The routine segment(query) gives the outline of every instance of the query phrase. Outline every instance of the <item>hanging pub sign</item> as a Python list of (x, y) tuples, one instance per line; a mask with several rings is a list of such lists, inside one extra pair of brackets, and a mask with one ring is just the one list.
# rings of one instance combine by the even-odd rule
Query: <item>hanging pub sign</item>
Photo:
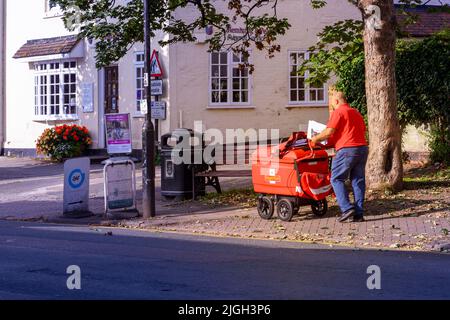
[(130, 114), (106, 114), (105, 117), (106, 137), (107, 145), (107, 150), (108, 154), (131, 154), (132, 150), (132, 139), (130, 121)]

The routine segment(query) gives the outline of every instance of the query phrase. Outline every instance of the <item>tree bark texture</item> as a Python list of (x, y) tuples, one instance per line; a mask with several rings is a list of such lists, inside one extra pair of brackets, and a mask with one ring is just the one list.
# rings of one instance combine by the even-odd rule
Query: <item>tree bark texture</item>
[(396, 24), (393, 0), (360, 0), (358, 5), (363, 14), (364, 24), (365, 76), (368, 117), (369, 145), (369, 154), (366, 175), (367, 186), (371, 189), (384, 189), (388, 188), (397, 191), (401, 189), (403, 184), (403, 172), (401, 142), (401, 132), (398, 119), (395, 68), (395, 44), (396, 40), (395, 29)]

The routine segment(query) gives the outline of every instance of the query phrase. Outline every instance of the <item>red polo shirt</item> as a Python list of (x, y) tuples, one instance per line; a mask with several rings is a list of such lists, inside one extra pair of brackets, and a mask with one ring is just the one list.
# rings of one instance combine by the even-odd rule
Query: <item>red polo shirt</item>
[(336, 129), (332, 137), (333, 141), (335, 141), (335, 147), (336, 151), (345, 147), (367, 146), (367, 142), (365, 137), (366, 129), (363, 117), (356, 109), (352, 108), (347, 104), (343, 104), (333, 111), (327, 126), (329, 128)]

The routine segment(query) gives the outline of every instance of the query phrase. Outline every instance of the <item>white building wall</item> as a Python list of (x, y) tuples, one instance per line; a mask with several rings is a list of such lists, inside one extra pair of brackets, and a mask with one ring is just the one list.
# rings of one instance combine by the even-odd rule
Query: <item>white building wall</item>
[[(98, 70), (95, 65), (95, 46), (84, 40), (85, 57), (78, 61), (78, 75), (77, 80), (78, 86), (77, 111), (79, 120), (71, 122), (67, 121), (34, 121), (34, 75), (29, 64), (22, 59), (12, 59), (18, 49), (29, 40), (36, 39), (57, 37), (77, 33), (75, 32), (68, 32), (64, 26), (60, 15), (46, 14), (46, 0), (23, 0), (19, 1), (7, 0), (8, 6), (8, 16), (6, 22), (8, 31), (6, 55), (6, 63), (8, 72), (6, 86), (7, 98), (6, 102), (7, 110), (7, 130), (4, 145), (5, 149), (34, 149), (36, 140), (46, 127), (68, 123), (75, 123), (87, 126), (91, 133), (93, 140), (92, 149), (105, 148), (103, 124), (104, 106), (103, 70)], [(144, 51), (142, 44), (136, 44), (127, 55), (117, 62), (119, 69), (119, 112), (124, 113), (130, 113), (132, 117), (133, 148), (137, 149), (141, 148), (143, 117), (136, 109), (136, 84), (135, 53)], [(94, 83), (94, 113), (83, 113), (81, 102), (81, 83)], [(168, 48), (160, 50), (160, 58), (164, 68), (168, 71), (169, 67), (168, 58)], [(170, 128), (169, 121), (161, 121), (160, 132), (167, 132)], [(165, 100), (169, 103), (166, 90)], [(164, 35), (160, 35), (155, 43)], [(161, 48), (155, 46), (155, 50)], [(168, 83), (166, 78), (166, 88)]]
[(34, 113), (34, 83), (33, 72), (30, 68), (29, 64), (13, 58), (17, 50), (29, 40), (34, 39), (56, 37), (70, 34), (64, 27), (60, 18), (46, 17), (45, 0), (23, 0), (19, 1), (7, 0), (7, 14), (6, 25), (8, 31), (7, 35), (6, 56), (7, 79), (6, 84), (6, 102), (7, 110), (6, 137), (4, 145), (5, 149), (21, 149), (34, 148), (36, 139), (51, 123), (38, 122), (33, 121)]
[[(288, 54), (289, 50), (306, 50), (317, 41), (317, 35), (325, 26), (344, 19), (361, 19), (360, 11), (346, 1), (336, 0), (330, 0), (325, 8), (318, 10), (312, 9), (309, 1), (283, 0), (278, 3), (278, 17), (287, 17), (292, 26), (285, 36), (279, 37), (278, 42), (281, 46), (281, 52), (276, 54), (272, 59), (267, 58), (263, 52), (253, 49), (252, 54), (255, 71), (253, 75), (252, 88), (253, 99), (249, 107), (241, 108), (218, 108), (209, 106), (209, 56), (206, 44), (178, 44), (171, 47), (170, 56), (172, 71), (170, 75), (171, 81), (172, 116), (176, 116), (178, 120), (172, 119), (172, 125), (176, 125), (181, 122), (184, 127), (193, 127), (194, 121), (203, 120), (206, 129), (217, 128), (223, 131), (228, 128), (241, 128), (245, 129), (254, 128), (273, 128), (280, 129), (281, 136), (285, 136), (299, 129), (305, 130), (309, 119), (321, 122), (326, 122), (328, 118), (327, 101), (321, 105), (307, 106), (295, 106), (289, 105), (289, 85)], [(178, 14), (183, 17), (196, 15), (195, 10), (188, 9)], [(227, 5), (221, 1), (217, 1), (217, 5)], [(227, 10), (223, 6), (221, 10)]]

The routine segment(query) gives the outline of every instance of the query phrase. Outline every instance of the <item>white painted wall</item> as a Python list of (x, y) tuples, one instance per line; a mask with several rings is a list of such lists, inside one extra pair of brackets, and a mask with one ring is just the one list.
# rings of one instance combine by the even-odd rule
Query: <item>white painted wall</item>
[[(360, 19), (360, 14), (357, 9), (346, 1), (338, 0), (330, 0), (325, 8), (318, 10), (312, 9), (309, 1), (287, 0), (280, 0), (278, 6), (278, 16), (288, 18), (292, 26), (288, 33), (278, 41), (281, 46), (281, 52), (271, 59), (267, 58), (263, 52), (253, 49), (253, 62), (255, 66), (255, 71), (253, 75), (253, 100), (250, 108), (242, 109), (217, 109), (208, 107), (208, 85), (209, 57), (206, 44), (178, 44), (173, 46), (170, 51), (171, 73), (171, 110), (172, 116), (171, 125), (175, 126), (181, 121), (180, 113), (184, 127), (193, 127), (194, 121), (202, 120), (207, 128), (217, 128), (223, 131), (228, 128), (259, 129), (279, 128), (284, 136), (300, 128), (305, 130), (309, 119), (325, 123), (328, 118), (327, 102), (319, 106), (305, 106), (289, 107), (289, 89), (288, 50), (305, 50), (317, 42), (317, 35), (325, 26), (341, 20), (351, 18)], [(195, 16), (196, 10), (187, 9), (179, 13), (180, 16)], [(222, 12), (226, 12), (226, 2), (216, 1)]]
[[(6, 86), (7, 98), (6, 102), (7, 110), (7, 129), (4, 147), (10, 149), (31, 149), (35, 147), (35, 141), (45, 128), (68, 122), (41, 122), (33, 121), (34, 87), (33, 80), (34, 75), (28, 63), (12, 58), (17, 50), (29, 40), (62, 36), (72, 34), (65, 29), (60, 16), (46, 16), (45, 7), (46, 0), (23, 0), (19, 1), (7, 0), (8, 7), (6, 23), (8, 30), (6, 56), (6, 63), (8, 72)], [(82, 113), (80, 85), (78, 88), (78, 112), (79, 120), (74, 122), (88, 126), (93, 139), (93, 148), (104, 148), (104, 143), (102, 126), (103, 104), (102, 70), (95, 69), (95, 47), (84, 40), (85, 58), (78, 61), (78, 83), (94, 83), (94, 113)], [(143, 117), (137, 114), (136, 107), (135, 52), (143, 50), (143, 44), (136, 44), (125, 57), (118, 62), (120, 79), (119, 88), (119, 111), (132, 114), (133, 148), (141, 148), (141, 131), (143, 123)], [(168, 54), (168, 48), (160, 51), (160, 59), (165, 69), (169, 71)], [(161, 124), (161, 131), (165, 132), (170, 129), (164, 120)], [(155, 41), (163, 37), (161, 34)]]

